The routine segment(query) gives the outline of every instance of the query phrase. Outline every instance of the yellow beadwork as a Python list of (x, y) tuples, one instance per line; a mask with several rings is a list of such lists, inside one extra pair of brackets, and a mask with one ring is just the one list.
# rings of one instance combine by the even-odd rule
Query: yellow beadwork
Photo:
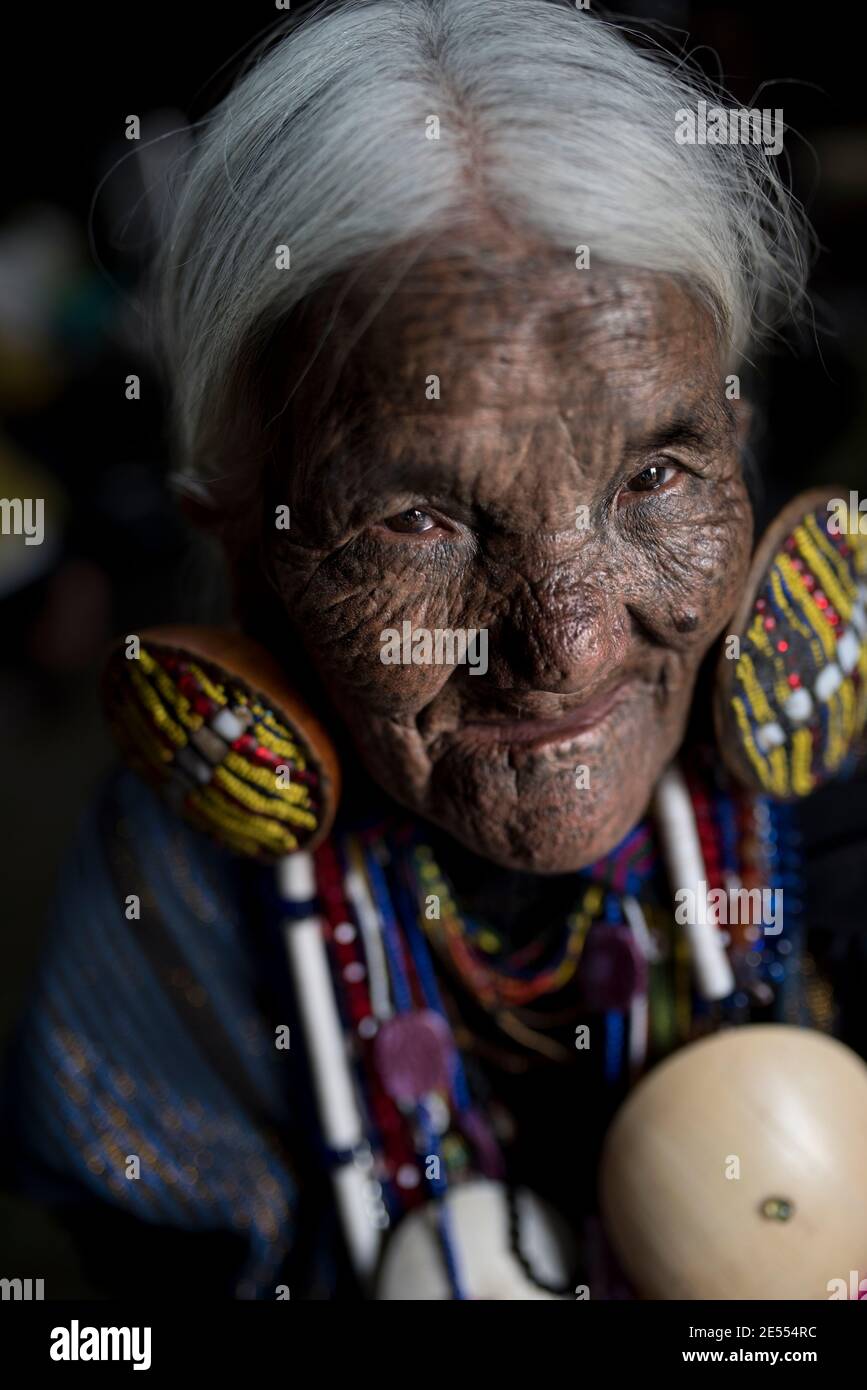
[(824, 661), (821, 644), (810, 626), (802, 621), (800, 616), (790, 604), (783, 588), (778, 567), (775, 565), (770, 574), (770, 581), (775, 600), (782, 611), (787, 621), (809, 644), (811, 654), (815, 667), (820, 667)]
[[(809, 528), (817, 543), (822, 549), (837, 573), (840, 581), (847, 590), (851, 589), (853, 600), (857, 597), (856, 582), (853, 578), (850, 567), (829, 539), (825, 528), (819, 526), (814, 517), (809, 517)], [(849, 548), (857, 567), (857, 558), (861, 550), (867, 548), (867, 535), (863, 536), (859, 534), (847, 537)]]
[(834, 657), (836, 641), (833, 626), (829, 623), (824, 611), (818, 607), (803, 580), (801, 573), (794, 568), (788, 556), (782, 555), (779, 562), (780, 569), (804, 610), (822, 646), (825, 658), (830, 661)]
[(310, 813), (279, 798), (270, 798), (261, 794), (228, 769), (224, 762), (215, 769), (212, 782), (223, 788), (247, 809), (274, 819), (312, 830), (316, 828), (316, 818)]
[(796, 528), (795, 537), (803, 554), (807, 556), (810, 566), (837, 612), (847, 621), (852, 617), (852, 606), (857, 593), (851, 581), (847, 593), (835, 572), (821, 551), (821, 534), (813, 517), (809, 516), (801, 527)]
[(293, 805), (309, 805), (308, 789), (301, 783), (291, 783), (291, 770), (289, 784), (279, 788), (276, 781), (276, 772), (249, 762), (239, 754), (229, 751), (221, 764), (243, 780), (250, 782), (272, 796), (279, 795), (280, 800)]
[(132, 692), (124, 692), (124, 699), (115, 712), (115, 718), (120, 729), (127, 728), (129, 739), (139, 755), (144, 754), (146, 760), (156, 767), (161, 767), (172, 762), (174, 756), (171, 750), (159, 741), (155, 734), (152, 726), (144, 716)]
[(154, 722), (172, 743), (177, 747), (183, 747), (187, 742), (187, 735), (183, 728), (171, 717), (162, 704), (157, 694), (145, 676), (130, 662), (129, 676), (135, 690)]
[(764, 790), (770, 792), (773, 788), (773, 771), (755, 743), (748, 715), (743, 701), (740, 697), (736, 696), (731, 699), (731, 706), (737, 722), (744, 748), (760, 782)]
[(236, 811), (212, 784), (189, 793), (188, 804), (192, 807), (199, 806), (209, 824), (216, 824), (224, 833), (229, 831), (261, 846), (266, 846), (285, 853), (297, 848), (297, 839), (289, 829), (270, 820), (242, 815), (240, 809)]
[(189, 669), (204, 692), (210, 699), (221, 707), (227, 705), (227, 699), (224, 687), (211, 681), (199, 665), (190, 660)]
[(808, 729), (801, 728), (794, 731), (792, 738), (792, 788), (797, 795), (802, 796), (809, 794), (815, 785), (811, 770), (812, 742), (812, 735)]

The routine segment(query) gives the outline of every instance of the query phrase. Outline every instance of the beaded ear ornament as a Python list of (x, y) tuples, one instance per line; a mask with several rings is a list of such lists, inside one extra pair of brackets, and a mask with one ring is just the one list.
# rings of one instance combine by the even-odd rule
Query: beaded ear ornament
[(809, 795), (855, 760), (867, 720), (867, 532), (859, 531), (860, 514), (852, 515), (832, 489), (802, 493), (775, 519), (756, 550), (744, 599), (724, 642), (717, 673), (714, 715), (721, 756), (739, 783), (780, 800), (791, 801)]
[(149, 631), (114, 648), (103, 676), (105, 705), (112, 731), (128, 763), (192, 823), (234, 851), (266, 863), (302, 849), (313, 849), (330, 830), (339, 790), (338, 761), (326, 732), (292, 692), (276, 663), (257, 645), (241, 635), (216, 629), (171, 627)]

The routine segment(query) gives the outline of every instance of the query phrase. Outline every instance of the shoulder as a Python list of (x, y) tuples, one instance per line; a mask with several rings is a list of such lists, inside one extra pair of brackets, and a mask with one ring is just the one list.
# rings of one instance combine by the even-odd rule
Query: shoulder
[(25, 1169), (56, 1187), (58, 1200), (95, 1200), (161, 1226), (197, 1230), (236, 1228), (265, 1251), (264, 1229), (275, 1233), (274, 1257), (293, 1222), (295, 1184), (279, 1137), (289, 1126), (291, 1078), (286, 1075), (286, 1055), (274, 1047), (274, 1017), (282, 1019), (278, 973), (249, 905), (249, 886), (240, 865), (176, 818), (130, 773), (113, 777), (87, 815), (61, 877), (37, 981), (16, 1041), (11, 1084), (16, 1141)]

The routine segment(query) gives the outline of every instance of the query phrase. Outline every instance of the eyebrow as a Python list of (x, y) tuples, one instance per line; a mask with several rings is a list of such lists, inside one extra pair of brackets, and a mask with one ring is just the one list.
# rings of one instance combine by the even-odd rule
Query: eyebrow
[(720, 403), (720, 414), (703, 411), (681, 413), (657, 426), (649, 433), (641, 436), (641, 448), (661, 449), (679, 444), (705, 445), (708, 438), (734, 429), (736, 423), (735, 414), (728, 399)]

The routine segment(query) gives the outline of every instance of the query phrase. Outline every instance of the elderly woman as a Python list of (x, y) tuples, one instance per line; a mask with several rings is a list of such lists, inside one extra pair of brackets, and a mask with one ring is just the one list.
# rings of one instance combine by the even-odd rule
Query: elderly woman
[[(863, 1027), (829, 1001), (827, 928), (856, 918), (838, 883), (833, 910), (815, 890), (822, 864), (801, 839), (811, 820), (786, 803), (849, 769), (864, 716), (864, 550), (823, 527), (824, 500), (790, 508), (757, 554), (744, 456), (750, 419), (743, 384), (763, 339), (802, 310), (809, 237), (756, 123), (742, 122), (738, 140), (691, 139), (686, 116), (713, 96), (685, 67), (563, 0), (342, 0), (280, 30), (205, 125), (178, 186), (159, 268), (161, 344), (175, 401), (186, 505), (219, 541), (234, 585), (237, 626), (266, 650), (337, 743), (344, 787), (338, 820), (288, 898), (315, 898), (331, 980), (288, 973), (270, 871), (217, 845), (129, 772), (114, 781), (89, 825), (59, 902), (56, 934), (21, 1042), (18, 1128), (29, 1182), (80, 1228), (95, 1280), (109, 1283), (111, 1240), (127, 1242), (123, 1279), (240, 1297), (467, 1297), (624, 1296), (636, 1284), (617, 1264), (595, 1194), (601, 1140), (628, 1087), (668, 1053), (727, 1024), (789, 1022), (837, 1032), (863, 1047)], [(785, 916), (723, 916), (734, 884), (787, 898)], [(159, 735), (171, 721), (167, 664), (138, 672)], [(183, 713), (230, 687), (189, 664)], [(716, 916), (675, 908), (675, 888), (717, 892)], [(237, 795), (225, 822), (248, 844), (251, 799)]]

